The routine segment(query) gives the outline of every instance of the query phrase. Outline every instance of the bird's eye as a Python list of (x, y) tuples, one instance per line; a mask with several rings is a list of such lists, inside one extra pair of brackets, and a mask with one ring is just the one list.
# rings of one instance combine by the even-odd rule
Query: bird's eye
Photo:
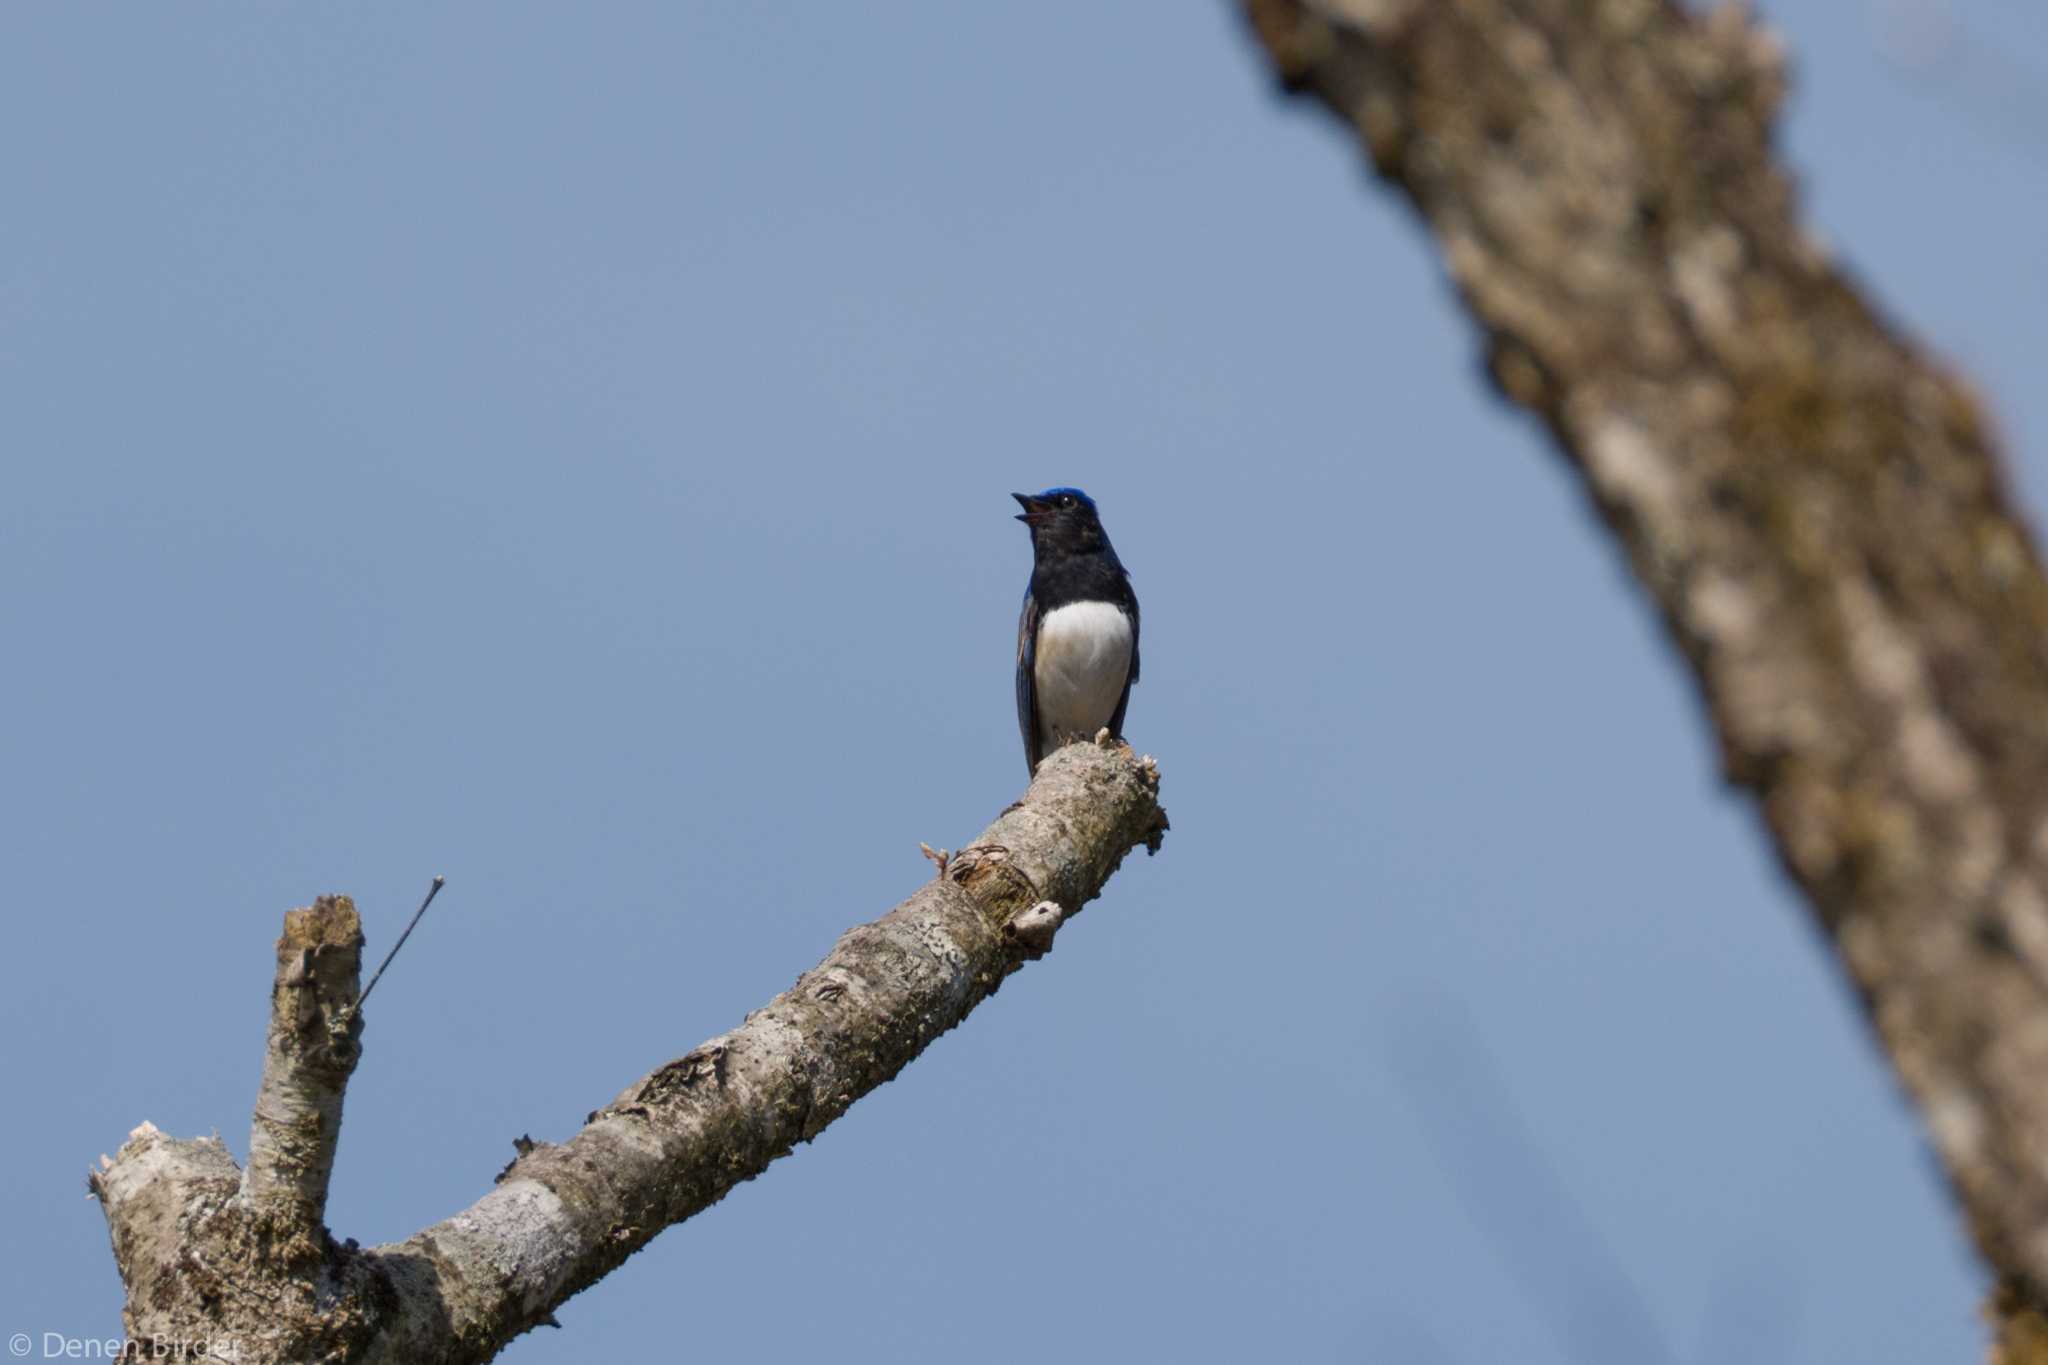
[(1072, 508), (1075, 504), (1075, 499), (1070, 495), (1061, 495), (1058, 500), (1058, 505), (1063, 508)]

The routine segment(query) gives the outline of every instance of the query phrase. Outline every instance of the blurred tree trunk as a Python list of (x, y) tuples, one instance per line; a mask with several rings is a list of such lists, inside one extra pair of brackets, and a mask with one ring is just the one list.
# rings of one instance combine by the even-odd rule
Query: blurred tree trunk
[(1541, 420), (1616, 535), (1699, 681), (1718, 733), (1726, 776), (1758, 797), (1782, 862), (1831, 938), (1932, 1138), (2000, 1288), (1993, 1302), (2005, 1360), (2046, 1360), (2038, 1311), (2048, 1304), (2048, 588), (1978, 404), (1967, 388), (1884, 320), (1800, 224), (1792, 185), (1771, 144), (1784, 81), (1778, 44), (1737, 4), (1697, 15), (1669, 0), (1243, 0), (1251, 26), (1286, 88), (1312, 97), (1352, 130), (1377, 171), (1419, 211), (1484, 342), (1498, 390)]

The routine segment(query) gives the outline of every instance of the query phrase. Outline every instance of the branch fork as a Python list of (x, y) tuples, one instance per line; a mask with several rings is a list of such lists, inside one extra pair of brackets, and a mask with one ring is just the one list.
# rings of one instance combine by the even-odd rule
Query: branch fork
[(1132, 847), (1157, 848), (1166, 828), (1156, 766), (1121, 747), (1074, 744), (1046, 759), (1026, 795), (958, 855), (933, 857), (941, 873), (881, 919), (849, 930), (819, 966), (737, 1026), (634, 1082), (561, 1144), (519, 1139), (514, 1159), (471, 1207), (398, 1243), (367, 1249), (333, 1238), (322, 1222), (348, 1082), (361, 1054), (361, 925), (351, 901), (337, 895), (288, 914), (278, 949), (270, 1023), (246, 1169), (238, 1169), (219, 1139), (178, 1140), (145, 1123), (87, 1181), (104, 1208), (128, 1299), (124, 1317), (130, 1338), (230, 1344), (238, 1361), (473, 1365), (533, 1326), (558, 1326), (553, 1311), (667, 1227), (701, 1210), (825, 1127), (963, 1018), (1011, 973), (1049, 948), (1054, 931), (1100, 890)]

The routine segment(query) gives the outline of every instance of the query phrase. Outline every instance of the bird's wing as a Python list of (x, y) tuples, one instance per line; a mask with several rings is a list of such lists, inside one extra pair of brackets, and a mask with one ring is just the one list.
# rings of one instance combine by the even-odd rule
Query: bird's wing
[(1017, 664), (1015, 686), (1019, 724), (1029, 771), (1034, 775), (1040, 759), (1038, 727), (1036, 721), (1035, 677), (1035, 647), (1039, 623), (1039, 615), (1035, 598), (1027, 587), (1019, 620), (1017, 648)]
[(1140, 619), (1138, 601), (1126, 583), (1124, 605), (1131, 622), (1131, 646), (1130, 663), (1122, 694), (1110, 719), (1109, 728), (1114, 736), (1122, 737), (1124, 719), (1128, 705), (1131, 687), (1139, 679), (1139, 651)]

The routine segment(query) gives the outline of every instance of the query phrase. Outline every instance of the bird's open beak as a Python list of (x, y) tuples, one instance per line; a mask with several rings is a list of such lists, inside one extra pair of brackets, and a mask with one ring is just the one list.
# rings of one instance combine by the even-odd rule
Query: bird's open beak
[(1042, 500), (1032, 496), (1013, 492), (1012, 496), (1024, 510), (1014, 518), (1031, 526), (1043, 520), (1048, 509)]

